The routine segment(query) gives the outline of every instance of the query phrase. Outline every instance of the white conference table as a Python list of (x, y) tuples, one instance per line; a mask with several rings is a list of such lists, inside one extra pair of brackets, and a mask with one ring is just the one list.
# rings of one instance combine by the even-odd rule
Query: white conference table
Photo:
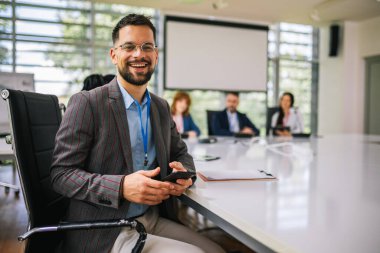
[[(205, 182), (199, 177), (194, 186), (188, 190), (180, 199), (220, 227), (257, 252), (303, 252), (308, 253), (349, 252), (380, 252), (380, 136), (348, 135), (335, 135), (301, 140), (294, 140), (290, 143), (281, 143), (287, 140), (264, 140), (253, 144), (243, 140), (235, 143), (234, 139), (220, 139), (216, 144), (199, 144), (191, 140), (187, 140), (189, 151), (194, 156), (208, 154), (222, 157), (214, 161), (196, 161), (197, 171), (214, 170), (245, 170), (264, 169), (278, 177), (278, 181), (249, 181)], [(281, 145), (276, 147), (275, 141)]]

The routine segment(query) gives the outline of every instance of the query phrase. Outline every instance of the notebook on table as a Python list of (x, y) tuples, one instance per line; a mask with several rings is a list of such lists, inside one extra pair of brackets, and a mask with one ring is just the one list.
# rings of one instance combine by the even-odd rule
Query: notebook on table
[(202, 170), (204, 171), (197, 172), (197, 173), (202, 180), (207, 182), (208, 181), (225, 181), (246, 180), (273, 180), (278, 179), (270, 173), (265, 171), (266, 170)]

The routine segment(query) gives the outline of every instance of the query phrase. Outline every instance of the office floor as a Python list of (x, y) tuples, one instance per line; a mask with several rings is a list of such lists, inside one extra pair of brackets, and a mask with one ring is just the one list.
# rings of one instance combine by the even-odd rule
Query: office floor
[[(5, 192), (4, 188), (0, 187), (0, 252), (9, 253), (19, 253), (23, 252), (23, 244), (17, 241), (17, 236), (26, 231), (28, 222), (27, 215), (23, 197), (21, 191), (18, 198), (12, 190), (8, 193)], [(215, 241), (230, 253), (254, 253), (254, 252), (227, 234), (222, 230), (217, 228), (210, 222), (204, 219), (201, 215), (197, 215), (192, 209), (181, 205), (180, 212), (180, 220), (188, 226)], [(14, 178), (11, 165), (6, 165), (0, 164), (0, 182), (12, 183), (19, 185), (17, 178)]]

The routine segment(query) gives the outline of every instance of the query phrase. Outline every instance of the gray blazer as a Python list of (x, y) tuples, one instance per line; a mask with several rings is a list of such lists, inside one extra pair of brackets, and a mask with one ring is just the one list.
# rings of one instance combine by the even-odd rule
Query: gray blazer
[[(67, 221), (102, 220), (107, 219), (125, 218), (130, 203), (120, 197), (120, 186), (123, 175), (133, 173), (132, 151), (130, 142), (127, 117), (121, 92), (115, 79), (108, 84), (90, 91), (83, 91), (72, 96), (57, 134), (51, 169), (51, 182), (55, 191), (71, 199), (66, 216)], [(171, 116), (168, 103), (163, 99), (151, 93), (151, 121), (157, 156), (157, 161), (161, 169), (161, 178), (169, 174), (168, 165), (169, 161), (180, 161), (189, 171), (195, 171), (192, 157), (188, 154), (186, 144), (181, 140)], [(65, 252), (109, 252), (121, 229), (104, 229), (100, 230), (66, 232), (60, 251)], [(160, 204), (160, 212), (162, 216), (175, 220), (176, 216), (173, 203), (174, 198), (171, 198)]]

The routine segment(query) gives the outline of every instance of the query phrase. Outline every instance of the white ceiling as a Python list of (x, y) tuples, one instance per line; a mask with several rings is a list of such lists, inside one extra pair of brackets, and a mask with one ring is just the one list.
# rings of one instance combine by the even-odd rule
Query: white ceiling
[[(256, 21), (261, 21), (266, 23), (283, 22), (287, 22), (305, 24), (321, 25), (333, 22), (348, 21), (359, 21), (378, 16), (380, 16), (380, 0), (113, 0), (109, 1), (105, 0), (96, 0), (102, 1), (127, 4), (134, 6), (142, 6), (155, 8), (165, 12), (177, 12), (187, 14), (194, 14), (237, 19), (242, 19)], [(314, 20), (310, 17), (314, 13)], [(216, 10), (213, 6), (217, 6)]]

